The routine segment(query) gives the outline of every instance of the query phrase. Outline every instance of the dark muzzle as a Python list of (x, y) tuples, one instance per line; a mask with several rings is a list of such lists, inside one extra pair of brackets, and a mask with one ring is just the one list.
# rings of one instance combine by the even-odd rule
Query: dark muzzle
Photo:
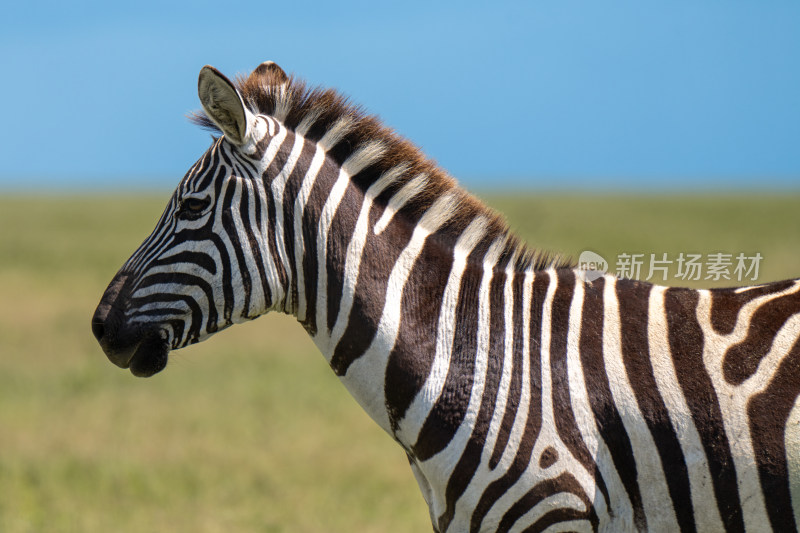
[(128, 284), (129, 276), (119, 272), (110, 283), (96, 309), (91, 322), (92, 332), (110, 361), (121, 368), (129, 368), (134, 375), (145, 377), (150, 376), (164, 369), (167, 363), (170, 348), (164, 331), (156, 324), (130, 323), (126, 318), (124, 310), (130, 293)]

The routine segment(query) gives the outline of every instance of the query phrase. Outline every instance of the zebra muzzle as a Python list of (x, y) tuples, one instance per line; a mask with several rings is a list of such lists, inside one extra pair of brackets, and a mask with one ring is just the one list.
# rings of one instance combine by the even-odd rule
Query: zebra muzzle
[(109, 360), (121, 368), (130, 369), (131, 373), (140, 377), (148, 377), (164, 369), (167, 363), (170, 346), (164, 331), (156, 325), (147, 326), (137, 323), (131, 324), (126, 321), (124, 313), (115, 303), (123, 290), (126, 276), (118, 275), (111, 283), (96, 309), (91, 324), (92, 332)]
[(92, 328), (104, 352), (110, 361), (121, 368), (130, 370), (133, 375), (140, 377), (148, 377), (163, 370), (167, 364), (170, 345), (160, 330), (143, 331), (141, 327), (125, 327), (115, 330), (113, 335), (109, 334), (108, 324), (93, 319)]

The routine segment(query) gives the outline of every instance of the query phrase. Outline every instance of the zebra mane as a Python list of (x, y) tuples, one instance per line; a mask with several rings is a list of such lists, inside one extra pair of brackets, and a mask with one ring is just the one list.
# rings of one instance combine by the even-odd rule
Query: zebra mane
[[(455, 198), (455, 208), (445, 227), (462, 230), (475, 218), (481, 216), (487, 221), (486, 235), (493, 238), (505, 237), (504, 255), (508, 254), (520, 269), (572, 268), (576, 265), (570, 258), (551, 252), (528, 248), (510, 229), (504, 218), (458, 185), (455, 179), (425, 155), (413, 144), (383, 124), (377, 116), (370, 114), (334, 89), (319, 87), (309, 88), (305, 82), (291, 74), (287, 79), (282, 71), (257, 69), (249, 77), (237, 76), (235, 83), (244, 100), (253, 113), (273, 116), (291, 130), (302, 134), (308, 141), (325, 143), (327, 155), (342, 166), (361, 148), (370, 147), (375, 157), (369, 158), (365, 166), (359, 166), (352, 179), (365, 189), (381, 178), (393, 174), (393, 182), (385, 189), (392, 194), (407, 185), (414, 189), (413, 201), (402, 207), (420, 214), (432, 205), (435, 200), (449, 193)], [(220, 133), (219, 129), (203, 111), (197, 111), (188, 116), (192, 122), (206, 129)]]

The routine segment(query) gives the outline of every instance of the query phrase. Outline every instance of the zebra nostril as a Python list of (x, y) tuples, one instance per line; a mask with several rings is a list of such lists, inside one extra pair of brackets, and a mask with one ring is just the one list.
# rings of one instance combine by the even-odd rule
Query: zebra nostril
[(93, 320), (91, 328), (94, 335), (97, 340), (101, 341), (104, 335), (105, 330), (104, 323), (98, 320)]

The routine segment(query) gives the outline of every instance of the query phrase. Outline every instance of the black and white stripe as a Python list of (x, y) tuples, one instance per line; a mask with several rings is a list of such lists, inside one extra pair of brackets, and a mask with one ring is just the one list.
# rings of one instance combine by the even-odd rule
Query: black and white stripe
[(201, 73), (200, 94), (206, 114), (196, 120), (224, 133), (186, 174), (153, 232), (113, 279), (93, 319), (93, 329), (110, 360), (143, 376), (162, 370), (168, 350), (195, 343), (230, 325), (275, 310), (296, 315), (341, 380), (368, 414), (405, 449), (438, 531), (795, 531), (800, 515), (800, 280), (725, 291), (676, 289), (606, 276), (596, 279), (555, 259), (528, 252), (495, 216), (404, 141), (331, 91), (309, 90), (267, 62), (235, 85), (209, 67)]

